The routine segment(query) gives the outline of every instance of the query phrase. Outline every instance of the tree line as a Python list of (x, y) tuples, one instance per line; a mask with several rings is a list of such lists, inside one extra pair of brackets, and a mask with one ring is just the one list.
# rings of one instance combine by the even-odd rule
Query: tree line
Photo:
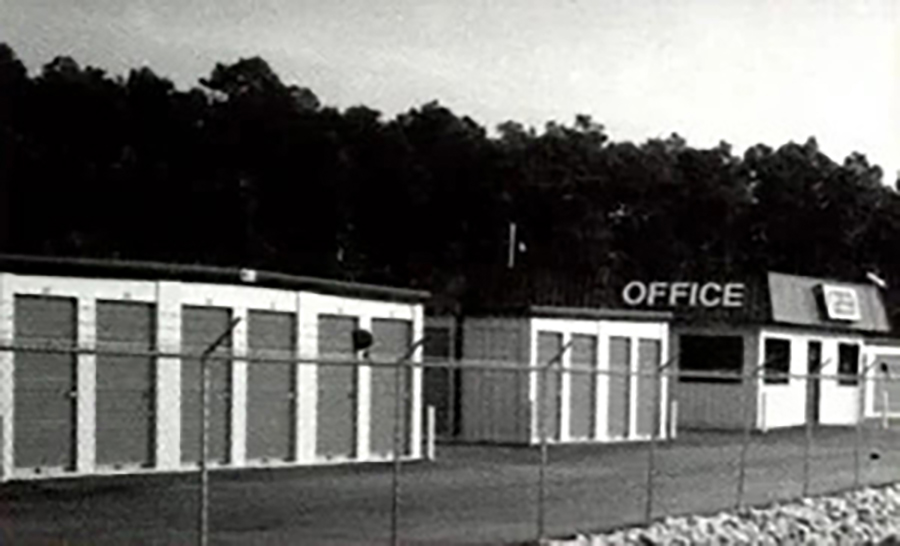
[(734, 279), (768, 270), (854, 280), (876, 271), (892, 286), (900, 284), (900, 267), (892, 257), (900, 247), (900, 193), (882, 183), (883, 172), (858, 152), (837, 163), (821, 152), (814, 139), (772, 147), (760, 143), (738, 155), (727, 142), (706, 150), (691, 146), (677, 134), (640, 143), (612, 140), (601, 123), (581, 114), (569, 123), (551, 121), (538, 130), (510, 120), (492, 131), (434, 101), (388, 119), (364, 105), (340, 109), (324, 105), (312, 90), (283, 82), (263, 59), (255, 57), (217, 65), (196, 86), (183, 90), (145, 66), (118, 77), (60, 56), (31, 75), (10, 47), (0, 44), (0, 219), (0, 248), (9, 253), (101, 257), (230, 265), (424, 288), (443, 294), (462, 293), (482, 275), (509, 273), (510, 225), (516, 225), (515, 276), (602, 292), (635, 279)]

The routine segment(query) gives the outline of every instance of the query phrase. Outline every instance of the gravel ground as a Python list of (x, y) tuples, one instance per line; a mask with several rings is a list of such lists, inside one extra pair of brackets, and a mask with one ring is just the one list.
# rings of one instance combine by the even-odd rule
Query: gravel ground
[(725, 512), (703, 517), (692, 516), (667, 518), (647, 527), (636, 527), (608, 533), (549, 542), (553, 546), (662, 545), (702, 545), (706, 544), (727, 545), (900, 545), (900, 484), (881, 488), (868, 488), (840, 495), (809, 498), (796, 502), (776, 504), (765, 508), (750, 508), (737, 512)]

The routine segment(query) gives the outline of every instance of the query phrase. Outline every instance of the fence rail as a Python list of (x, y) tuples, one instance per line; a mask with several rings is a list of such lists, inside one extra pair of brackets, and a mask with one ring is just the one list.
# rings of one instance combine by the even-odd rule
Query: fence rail
[[(400, 544), (407, 516), (418, 530), (429, 527), (427, 503), (446, 509), (441, 497), (463, 494), (453, 480), (466, 480), (479, 471), (471, 487), (484, 492), (484, 484), (496, 484), (498, 497), (534, 514), (531, 535), (540, 538), (584, 528), (635, 523), (686, 511), (730, 508), (900, 479), (900, 435), (890, 420), (900, 415), (899, 378), (865, 360), (851, 385), (846, 374), (778, 374), (783, 383), (766, 384), (763, 364), (742, 374), (680, 370), (676, 357), (648, 369), (615, 370), (572, 366), (562, 359), (568, 345), (546, 362), (420, 360), (418, 341), (394, 357), (376, 354), (366, 358), (282, 357), (256, 351), (190, 352), (17, 343), (0, 345), (0, 373), (10, 384), (0, 392), (0, 476), (7, 479), (108, 472), (117, 465), (99, 457), (101, 445), (123, 444), (111, 456), (132, 457), (144, 470), (197, 469), (202, 477), (196, 536), (201, 545), (219, 532), (208, 511), (215, 510), (216, 496), (209, 496), (208, 461), (229, 469), (245, 466), (307, 466), (322, 462), (366, 460), (391, 461), (389, 541)], [(725, 431), (695, 418), (698, 393), (730, 399), (736, 391), (739, 400), (719, 409), (734, 412)], [(186, 362), (201, 361), (201, 395), (195, 408), (187, 397), (193, 384)], [(535, 496), (521, 495), (521, 456), (533, 467)], [(560, 511), (574, 502), (597, 506), (591, 522)], [(461, 430), (445, 427), (438, 448), (434, 447), (435, 424), (451, 415), (462, 422)], [(473, 493), (472, 503), (490, 503), (478, 517), (490, 517), (504, 501)], [(412, 468), (416, 481), (403, 486), (407, 459), (435, 459)], [(598, 497), (586, 484), (607, 490), (622, 499), (618, 507)], [(187, 456), (190, 435), (197, 433), (199, 466)], [(52, 412), (56, 429), (38, 429), (38, 417)], [(54, 445), (55, 435), (76, 439), (69, 447)], [(57, 356), (92, 357), (87, 369), (77, 357), (67, 364)], [(458, 517), (458, 529), (485, 523)], [(520, 444), (518, 451), (482, 446)], [(423, 376), (440, 370), (458, 372), (427, 378)], [(469, 463), (463, 470), (446, 462), (459, 460)], [(153, 361), (152, 367), (136, 368), (141, 359)], [(468, 442), (482, 447), (466, 451)], [(175, 399), (177, 408), (164, 407)]]

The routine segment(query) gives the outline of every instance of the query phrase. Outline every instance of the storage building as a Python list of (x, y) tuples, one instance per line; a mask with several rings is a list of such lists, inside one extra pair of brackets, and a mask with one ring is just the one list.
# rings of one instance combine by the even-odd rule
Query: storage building
[[(423, 292), (263, 272), (194, 266), (1, 256), (0, 267), (0, 478), (9, 479), (196, 469), (200, 455), (200, 355), (237, 317), (241, 319), (210, 362), (211, 388), (208, 411), (208, 459), (211, 466), (234, 468), (386, 460), (394, 454), (395, 370), (372, 365), (345, 365), (357, 358), (351, 336), (357, 328), (370, 331), (374, 340), (367, 358), (390, 361), (400, 358), (423, 333), (423, 304), (429, 295)], [(420, 458), (422, 369), (404, 369), (403, 458)], [(272, 362), (290, 358), (344, 360), (344, 365)]]
[[(460, 317), (427, 317), (426, 328), (432, 339), (448, 340), (430, 345), (427, 358), (438, 361), (457, 358), (458, 369), (428, 369), (426, 400), (437, 407), (438, 431), (444, 437), (469, 442), (537, 444), (541, 441), (540, 415), (542, 410), (548, 441), (557, 443), (648, 439), (656, 428), (663, 437), (667, 429), (667, 379), (653, 375), (669, 357), (669, 313), (662, 312), (545, 306), (532, 306), (493, 312), (485, 309)], [(527, 368), (545, 365), (560, 354), (559, 364), (547, 375), (546, 390), (541, 389), (544, 374)]]

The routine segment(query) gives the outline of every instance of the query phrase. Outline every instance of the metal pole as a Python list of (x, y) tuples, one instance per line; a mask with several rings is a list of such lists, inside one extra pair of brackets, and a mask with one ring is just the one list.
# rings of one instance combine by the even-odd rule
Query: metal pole
[(736, 508), (740, 509), (743, 505), (746, 474), (746, 462), (749, 445), (753, 419), (750, 410), (751, 395), (755, 390), (754, 380), (758, 377), (758, 372), (769, 364), (771, 360), (767, 360), (751, 369), (750, 373), (742, 375), (742, 380), (746, 381), (746, 385), (741, 390), (741, 403), (744, 422), (743, 434), (739, 462), (739, 470), (736, 499)]
[(544, 367), (542, 371), (542, 378), (538, 395), (538, 423), (540, 439), (539, 493), (538, 502), (538, 540), (543, 541), (545, 537), (545, 528), (546, 510), (545, 506), (546, 486), (546, 469), (549, 457), (545, 418), (545, 410), (544, 405), (549, 402), (550, 391), (547, 387), (550, 372), (553, 365), (559, 362), (563, 355), (573, 343), (570, 339)]
[(659, 430), (663, 423), (661, 418), (662, 398), (662, 377), (663, 371), (667, 368), (676, 360), (674, 356), (666, 362), (660, 365), (657, 369), (654, 378), (656, 380), (654, 394), (654, 417), (648, 451), (648, 463), (647, 478), (645, 500), (645, 522), (649, 525), (652, 520), (653, 501), (654, 495), (655, 459), (656, 446)]
[(803, 473), (802, 496), (807, 497), (809, 492), (810, 480), (810, 464), (811, 450), (813, 439), (813, 425), (811, 417), (809, 414), (809, 406), (810, 402), (818, 404), (818, 400), (811, 400), (811, 396), (809, 392), (810, 382), (814, 380), (820, 384), (821, 382), (821, 370), (830, 363), (830, 358), (818, 364), (818, 368), (808, 375), (807, 380), (807, 413), (805, 427), (805, 436), (803, 466)]
[(854, 488), (859, 488), (861, 481), (861, 461), (862, 435), (862, 430), (865, 412), (864, 406), (865, 383), (869, 370), (877, 363), (877, 359), (873, 357), (871, 364), (866, 362), (866, 357), (863, 357), (863, 368), (857, 377), (857, 416), (855, 430), (854, 463)]
[(208, 427), (209, 413), (208, 402), (210, 377), (207, 362), (209, 357), (227, 338), (241, 319), (237, 317), (232, 320), (228, 328), (211, 344), (201, 353), (200, 364), (200, 392), (201, 410), (200, 459), (199, 464), (200, 474), (199, 531), (198, 541), (201, 546), (208, 546), (208, 496), (209, 483), (207, 459), (208, 445)]
[(401, 469), (401, 449), (404, 431), (401, 425), (403, 406), (406, 400), (406, 393), (402, 388), (403, 377), (407, 368), (404, 365), (425, 341), (424, 337), (411, 345), (403, 356), (395, 362), (395, 397), (394, 420), (393, 460), (392, 483), (391, 537), (392, 546), (399, 546), (399, 507), (400, 488), (399, 477)]

